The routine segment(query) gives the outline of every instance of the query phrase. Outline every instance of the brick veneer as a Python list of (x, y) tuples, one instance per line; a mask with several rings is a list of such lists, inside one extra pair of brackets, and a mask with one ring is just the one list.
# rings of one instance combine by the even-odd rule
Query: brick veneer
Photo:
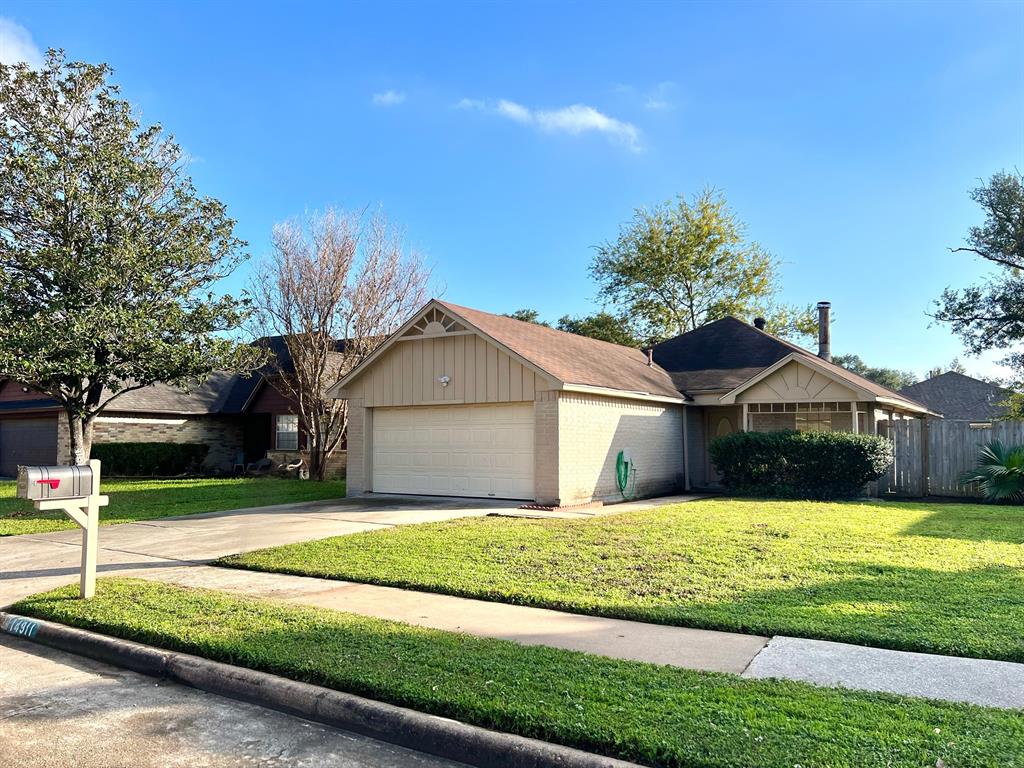
[[(240, 420), (214, 416), (174, 416), (158, 417), (151, 414), (110, 413), (98, 418), (94, 424), (93, 443), (136, 442), (199, 443), (209, 445), (210, 449), (203, 466), (204, 471), (230, 472), (237, 453), (243, 448), (243, 428)], [(61, 412), (58, 417), (58, 464), (70, 463), (70, 444), (66, 414)], [(131, 421), (125, 419), (141, 419), (141, 421)]]
[(677, 405), (572, 393), (558, 392), (557, 404), (558, 436), (558, 500), (539, 500), (545, 503), (576, 504), (593, 500), (622, 501), (616, 482), (616, 460), (619, 451), (628, 449), (637, 470), (634, 495), (641, 497), (677, 491), (682, 485), (682, 423), (681, 406)]

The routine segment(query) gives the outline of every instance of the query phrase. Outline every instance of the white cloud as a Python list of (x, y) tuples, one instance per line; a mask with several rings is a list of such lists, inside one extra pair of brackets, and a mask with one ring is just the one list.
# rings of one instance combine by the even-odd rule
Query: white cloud
[(645, 109), (656, 111), (662, 111), (672, 109), (674, 105), (670, 99), (670, 97), (675, 90), (675, 84), (670, 81), (664, 81), (655, 86), (648, 94), (644, 104)]
[(453, 107), (457, 109), (472, 110), (483, 110), (486, 108), (486, 104), (483, 100), (467, 98), (461, 98)]
[(397, 92), (393, 90), (388, 90), (383, 92), (373, 94), (372, 99), (372, 103), (377, 106), (381, 106), (388, 107), (400, 105), (406, 100), (406, 94), (403, 92)]
[(0, 17), (0, 63), (9, 64), (24, 62), (28, 63), (30, 67), (37, 68), (43, 64), (43, 55), (34, 42), (28, 30), (11, 20)]
[(529, 109), (517, 103), (506, 100), (499, 100), (497, 107), (497, 111), (500, 115), (520, 123), (529, 123), (533, 121), (534, 117)]
[(490, 112), (523, 125), (531, 125), (544, 132), (577, 135), (590, 132), (602, 133), (611, 140), (624, 145), (635, 151), (640, 150), (640, 131), (635, 125), (611, 117), (588, 105), (576, 104), (561, 108), (548, 110), (540, 109), (535, 110), (505, 98), (491, 103), (476, 99), (463, 98), (455, 104), (456, 108)]

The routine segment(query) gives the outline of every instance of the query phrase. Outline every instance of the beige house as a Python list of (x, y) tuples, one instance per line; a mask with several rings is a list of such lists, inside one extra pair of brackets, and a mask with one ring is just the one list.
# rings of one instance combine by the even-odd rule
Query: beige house
[(433, 299), (373, 354), (331, 389), (332, 396), (349, 400), (348, 494), (374, 492), (509, 498), (556, 506), (623, 499), (616, 481), (617, 456), (623, 451), (636, 471), (629, 492), (637, 497), (712, 486), (717, 478), (706, 451), (711, 438), (737, 430), (833, 430), (875, 432), (880, 419), (919, 417), (930, 412), (922, 405), (828, 362), (828, 305), (821, 305), (821, 357), (768, 334), (762, 329), (729, 317), (669, 340), (645, 352), (443, 302)]

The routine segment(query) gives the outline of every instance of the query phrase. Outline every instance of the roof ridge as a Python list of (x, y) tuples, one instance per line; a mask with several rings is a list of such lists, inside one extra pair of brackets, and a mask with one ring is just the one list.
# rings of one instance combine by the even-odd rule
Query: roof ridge
[(561, 330), (544, 324), (525, 321), (505, 315), (456, 304), (439, 299), (434, 299), (440, 304), (450, 308), (454, 311), (465, 310), (476, 313), (487, 315), (503, 321), (508, 321), (539, 329), (574, 338), (587, 340), (587, 341), (633, 352), (643, 352), (642, 348), (623, 345), (592, 337)]

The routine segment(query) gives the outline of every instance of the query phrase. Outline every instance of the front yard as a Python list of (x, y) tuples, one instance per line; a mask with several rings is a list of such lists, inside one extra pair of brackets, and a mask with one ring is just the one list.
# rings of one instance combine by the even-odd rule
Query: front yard
[(102, 579), (92, 601), (76, 600), (73, 586), (27, 599), (13, 607), (13, 611), (290, 677), (468, 722), (658, 766), (746, 767), (763, 766), (941, 766), (970, 768), (1024, 766), (1024, 720), (1019, 713), (885, 695), (822, 689), (799, 683), (744, 679), (732, 675), (705, 673), (437, 631), (343, 613), (136, 580)]
[[(344, 497), (346, 484), (342, 480), (321, 482), (274, 478), (194, 478), (157, 480), (117, 479), (102, 481), (102, 492), (110, 496), (110, 505), (100, 511), (100, 525), (132, 522), (163, 517), (239, 509), (249, 507)], [(74, 528), (75, 524), (61, 512), (37, 512), (31, 502), (15, 498), (16, 485), (14, 481), (0, 481), (0, 536), (43, 532)]]
[(1024, 510), (988, 505), (873, 502), (827, 503), (720, 499), (688, 503), (642, 512), (580, 520), (536, 520), (490, 517), (402, 527), (263, 550), (223, 559), (221, 565), (367, 582), (645, 621), (770, 635), (783, 634), (934, 653), (1024, 661)]

